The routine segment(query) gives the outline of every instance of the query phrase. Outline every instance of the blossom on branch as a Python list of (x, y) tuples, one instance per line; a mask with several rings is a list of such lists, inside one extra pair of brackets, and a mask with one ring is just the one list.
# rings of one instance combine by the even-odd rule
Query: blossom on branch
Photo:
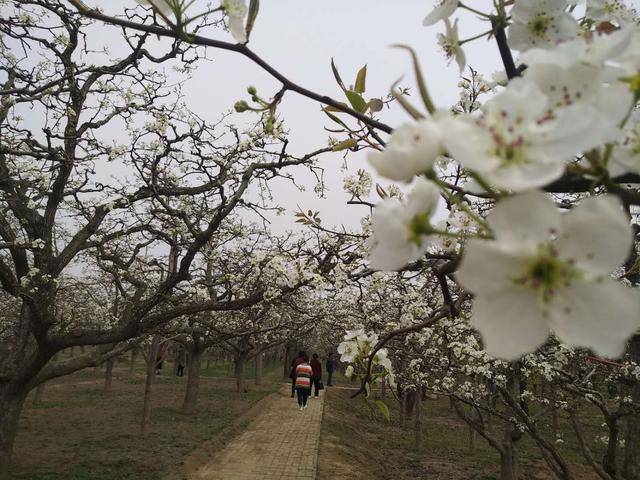
[(512, 22), (509, 28), (509, 45), (514, 49), (523, 51), (535, 47), (551, 47), (563, 41), (575, 38), (579, 31), (578, 23), (571, 14), (566, 11), (567, 5), (566, 0), (517, 0), (511, 11)]
[(430, 171), (436, 161), (444, 152), (442, 145), (442, 132), (440, 126), (433, 118), (427, 118), (412, 124), (405, 124), (394, 130), (383, 152), (375, 151), (369, 153), (367, 159), (379, 175), (394, 181), (411, 182), (416, 175)]
[(464, 71), (466, 64), (466, 57), (464, 52), (461, 47), (458, 32), (458, 20), (456, 19), (453, 24), (447, 19), (444, 20), (446, 29), (445, 34), (438, 34), (437, 38), (438, 40), (438, 44), (444, 51), (448, 61), (455, 60), (459, 67), (460, 73)]
[(486, 351), (491, 355), (507, 359), (515, 359), (541, 345), (551, 330), (564, 344), (592, 348), (599, 355), (616, 357), (622, 354), (628, 337), (640, 327), (640, 298), (635, 290), (625, 287), (609, 276), (625, 261), (632, 245), (631, 228), (618, 200), (610, 196), (588, 198), (568, 213), (562, 215), (545, 193), (534, 191), (515, 196), (498, 203), (487, 219), (495, 235), (495, 240), (469, 240), (459, 271), (460, 282), (475, 294), (472, 323), (482, 334)]
[(438, 0), (434, 9), (427, 15), (423, 21), (423, 26), (429, 26), (434, 24), (442, 20), (448, 19), (455, 11), (458, 5), (458, 0)]
[(429, 236), (433, 231), (431, 224), (431, 218), (435, 212), (439, 199), (439, 191), (435, 184), (420, 177), (415, 186), (408, 196), (406, 204), (394, 198), (387, 198), (376, 206), (372, 214), (373, 233), (369, 240), (370, 250), (369, 260), (372, 269), (387, 271), (397, 270), (408, 263), (421, 257), (428, 250), (431, 240)]
[(229, 30), (234, 38), (239, 43), (243, 43), (247, 42), (247, 38), (244, 20), (248, 13), (248, 9), (244, 0), (223, 0), (222, 5), (228, 18)]

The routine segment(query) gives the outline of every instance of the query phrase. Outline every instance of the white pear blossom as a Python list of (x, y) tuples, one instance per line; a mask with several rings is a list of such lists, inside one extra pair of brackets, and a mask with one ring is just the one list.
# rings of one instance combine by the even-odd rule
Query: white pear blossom
[(564, 170), (566, 161), (583, 149), (595, 147), (593, 139), (585, 138), (578, 134), (586, 120), (580, 117), (580, 111), (576, 111), (571, 115), (564, 115), (561, 122), (553, 116), (548, 116), (548, 99), (537, 86), (516, 78), (510, 83), (509, 87), (486, 103), (483, 109), (484, 115), (480, 118), (470, 115), (461, 115), (449, 120), (442, 128), (448, 133), (444, 138), (445, 150), (464, 166), (479, 173), (491, 184), (502, 189), (520, 191), (545, 185), (560, 177)]
[(248, 9), (245, 0), (223, 0), (222, 4), (228, 19), (229, 29), (235, 40), (239, 43), (245, 43), (247, 40), (245, 25), (244, 20), (248, 13)]
[(609, 171), (612, 176), (616, 176), (628, 172), (640, 173), (640, 110), (636, 110), (627, 123), (622, 133), (622, 138), (614, 147), (611, 154), (611, 158), (609, 166)]
[[(431, 170), (438, 157), (444, 153), (442, 145), (442, 132), (437, 120), (427, 118), (411, 124), (404, 124), (394, 130), (384, 150), (380, 152), (375, 150), (368, 154), (367, 160), (381, 176), (396, 181), (411, 182), (416, 175)], [(436, 119), (442, 115), (436, 114)]]
[(439, 191), (435, 184), (420, 177), (415, 186), (408, 196), (407, 202), (403, 203), (393, 198), (386, 198), (374, 208), (372, 215), (373, 233), (369, 240), (370, 250), (369, 260), (372, 268), (378, 270), (391, 271), (399, 269), (409, 262), (420, 258), (427, 250), (429, 246), (429, 239), (428, 235), (431, 229), (430, 220), (436, 210), (439, 199)]
[(346, 368), (344, 376), (349, 379), (353, 376), (354, 372), (354, 367), (351, 365), (350, 365)]
[(623, 24), (637, 19), (638, 12), (629, 6), (628, 3), (622, 0), (587, 0), (586, 16), (590, 19), (600, 22), (608, 21)]
[(533, 47), (549, 47), (576, 37), (579, 31), (578, 23), (573, 16), (566, 11), (567, 5), (566, 0), (517, 0), (511, 11), (512, 22), (509, 28), (509, 45), (514, 49), (523, 51)]
[(458, 0), (437, 0), (436, 4), (433, 10), (427, 15), (423, 21), (423, 25), (428, 26), (432, 25), (442, 20), (447, 19), (454, 13), (458, 5)]
[(466, 57), (464, 52), (461, 47), (458, 32), (458, 20), (456, 19), (452, 25), (449, 19), (444, 19), (446, 29), (445, 34), (438, 34), (437, 39), (438, 44), (444, 51), (448, 61), (455, 60), (459, 67), (460, 73), (464, 71), (466, 64)]
[(600, 355), (615, 357), (623, 352), (627, 338), (640, 327), (640, 297), (637, 290), (625, 287), (609, 276), (626, 259), (632, 244), (631, 228), (618, 200), (612, 196), (592, 197), (583, 201), (568, 213), (562, 215), (547, 195), (539, 191), (532, 191), (500, 201), (487, 218), (496, 240), (469, 240), (458, 274), (461, 283), (475, 294), (472, 322), (482, 335), (487, 353), (501, 358), (514, 359), (534, 349), (545, 341), (551, 329), (564, 344), (591, 348)]
[(591, 145), (583, 145), (581, 149), (587, 149), (596, 145), (616, 140), (621, 122), (628, 114), (633, 103), (633, 94), (628, 84), (618, 81), (620, 69), (606, 63), (608, 59), (625, 50), (631, 43), (631, 31), (625, 30), (609, 35), (599, 35), (590, 40), (580, 38), (560, 45), (550, 52), (542, 49), (532, 49), (522, 55), (522, 59), (528, 66), (524, 76), (527, 81), (535, 83), (549, 99), (549, 114), (557, 117), (559, 123), (576, 122), (572, 135), (578, 138), (588, 139)]

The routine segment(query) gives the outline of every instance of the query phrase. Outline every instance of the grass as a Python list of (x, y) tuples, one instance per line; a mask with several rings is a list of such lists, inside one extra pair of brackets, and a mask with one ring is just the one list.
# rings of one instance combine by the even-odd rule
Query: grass
[[(472, 449), (469, 429), (450, 408), (447, 399), (427, 400), (423, 402), (422, 416), (423, 430), (423, 446), (419, 450), (415, 448), (414, 439), (413, 420), (409, 420), (405, 428), (399, 426), (399, 412), (395, 400), (389, 398), (385, 401), (391, 408), (391, 422), (387, 422), (379, 414), (374, 418), (361, 398), (350, 399), (351, 390), (329, 389), (326, 399), (320, 444), (318, 480), (347, 478), (343, 472), (349, 472), (349, 478), (353, 480), (375, 479), (380, 480), (406, 480), (418, 478), (457, 480), (489, 480), (499, 478), (499, 455), (481, 436), (476, 436)], [(526, 436), (518, 443), (521, 479), (544, 480), (553, 478), (543, 461), (535, 444)], [(561, 421), (560, 428), (565, 441), (559, 449), (574, 466), (576, 477), (584, 480), (597, 478), (584, 463), (566, 423)], [(584, 419), (593, 435), (597, 430), (598, 420), (594, 417)], [(596, 455), (602, 451), (596, 448)]]
[[(103, 388), (104, 371), (89, 369), (54, 382), (46, 387), (43, 402), (33, 405), (29, 399), (22, 416), (15, 451), (12, 478), (18, 480), (159, 480), (180, 465), (184, 458), (204, 444), (213, 440), (217, 441), (255, 403), (279, 387), (281, 366), (264, 367), (264, 385), (256, 386), (247, 371), (248, 392), (236, 394), (234, 382), (223, 379), (202, 378), (200, 385), (198, 411), (193, 415), (182, 415), (181, 408), (186, 378), (171, 376), (172, 364), (165, 364), (164, 373), (157, 378), (153, 396), (152, 426), (148, 435), (143, 438), (139, 433), (144, 387), (144, 363), (139, 360), (139, 367), (132, 376), (125, 361), (114, 369), (113, 391), (105, 392)], [(203, 377), (224, 376), (211, 374), (212, 370), (203, 369)], [(229, 366), (217, 365), (216, 372), (229, 371)], [(225, 377), (232, 378), (229, 372)]]

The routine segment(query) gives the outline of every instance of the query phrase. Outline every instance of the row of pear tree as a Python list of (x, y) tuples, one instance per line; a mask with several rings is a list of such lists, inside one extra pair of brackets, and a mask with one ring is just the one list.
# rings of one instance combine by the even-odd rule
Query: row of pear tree
[[(196, 408), (200, 358), (210, 348), (224, 348), (234, 358), (239, 389), (243, 389), (245, 361), (305, 336), (327, 349), (337, 347), (347, 375), (359, 381), (355, 394), (388, 417), (387, 397), (399, 403), (403, 424), (413, 417), (416, 443), (422, 443), (422, 402), (431, 396), (448, 397), (453, 412), (498, 453), (502, 480), (520, 479), (519, 446), (524, 437), (535, 443), (550, 472), (559, 479), (579, 479), (585, 467), (604, 480), (640, 480), (640, 263), (638, 259), (640, 188), (640, 29), (637, 13), (622, 1), (498, 0), (481, 5), (441, 0), (423, 21), (426, 27), (443, 24), (437, 43), (460, 68), (460, 100), (455, 106), (435, 104), (416, 51), (404, 45), (414, 70), (417, 94), (393, 84), (389, 94), (366, 95), (366, 66), (349, 85), (332, 62), (339, 100), (296, 84), (248, 47), (251, 31), (260, 18), (259, 1), (144, 0), (107, 14), (100, 2), (11, 0), (0, 3), (0, 83), (0, 282), (2, 289), (0, 368), (0, 464), (7, 467), (26, 394), (48, 380), (100, 364), (143, 344), (151, 359), (165, 337), (184, 344), (194, 361), (188, 372), (183, 409), (187, 414)], [(249, 221), (277, 208), (270, 197), (270, 181), (295, 180), (301, 166), (319, 177), (318, 157), (338, 151), (348, 159), (360, 150), (387, 185), (375, 184), (363, 169), (344, 179), (351, 206), (366, 211), (359, 230), (324, 226), (318, 211), (297, 212), (304, 232), (280, 237)], [(282, 85), (265, 97), (248, 85), (248, 100), (235, 101), (236, 114), (225, 112), (213, 123), (186, 108), (181, 88), (209, 52), (227, 50), (252, 61)], [(321, 104), (331, 131), (330, 143), (311, 152), (290, 153), (288, 132), (277, 107), (289, 93)], [(464, 53), (464, 44), (489, 39), (504, 68), (489, 81)], [(405, 110), (408, 121), (394, 129), (382, 121), (386, 107)], [(460, 38), (458, 20), (470, 16), (486, 28)], [(122, 52), (101, 43), (100, 28), (120, 33)], [(568, 443), (585, 459), (580, 470), (567, 458)], [(153, 375), (148, 375), (143, 423), (148, 417)], [(87, 354), (57, 357), (64, 350), (89, 346)], [(169, 68), (184, 78), (164, 75)], [(602, 420), (594, 433), (593, 416)]]

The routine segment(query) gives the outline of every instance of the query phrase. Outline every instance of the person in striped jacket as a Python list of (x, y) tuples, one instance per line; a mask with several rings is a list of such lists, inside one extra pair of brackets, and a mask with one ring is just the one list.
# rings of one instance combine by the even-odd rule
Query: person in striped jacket
[(310, 365), (308, 356), (304, 354), (302, 362), (297, 365), (295, 373), (295, 383), (299, 408), (301, 411), (307, 408), (307, 403), (311, 388), (311, 379), (313, 372), (312, 368)]

